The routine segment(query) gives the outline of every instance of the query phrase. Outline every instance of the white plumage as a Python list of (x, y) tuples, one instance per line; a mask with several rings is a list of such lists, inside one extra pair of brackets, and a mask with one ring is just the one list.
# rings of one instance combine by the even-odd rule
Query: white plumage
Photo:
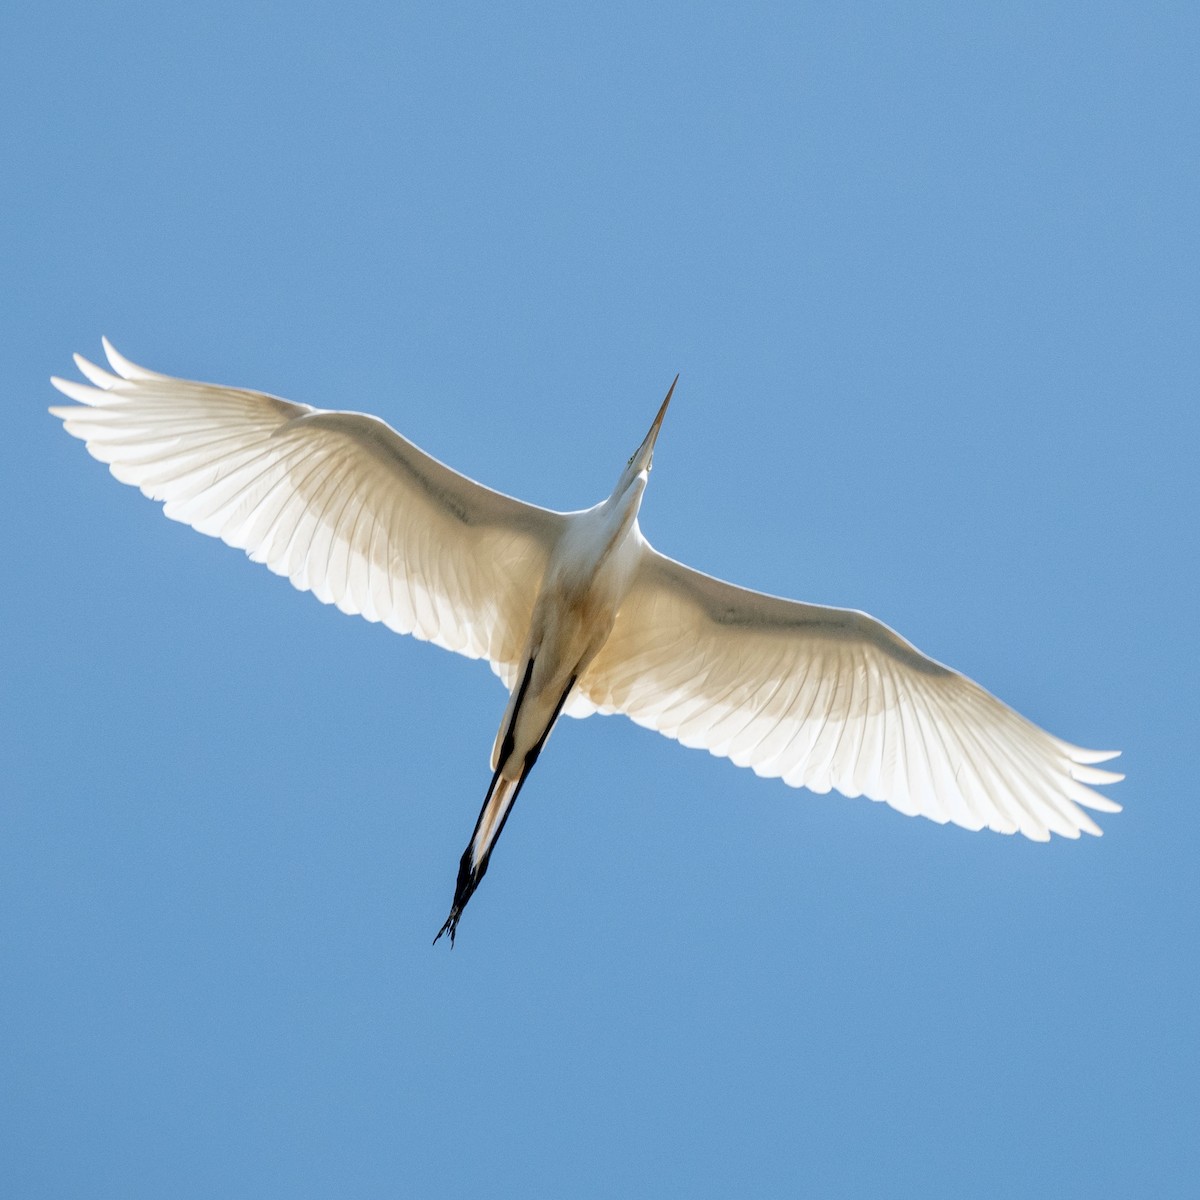
[(555, 513), (499, 494), (448, 469), (370, 415), (319, 410), (257, 392), (175, 379), (132, 364), (104, 342), (113, 374), (76, 355), (87, 384), (54, 378), (54, 387), (81, 406), (51, 410), (118, 479), (163, 502), (166, 515), (239, 548), (325, 602), (491, 664), (512, 692), (493, 755), (494, 780), (461, 865), (452, 913), (443, 929), (453, 935), (519, 790), (559, 714), (623, 713), (645, 726), (789, 784), (885, 801), (901, 812), (1038, 839), (1101, 832), (1084, 809), (1115, 813), (1120, 807), (1092, 788), (1123, 777), (1094, 765), (1116, 755), (1080, 749), (1041, 730), (965, 677), (930, 660), (885, 626), (865, 614), (775, 598), (721, 582), (662, 556), (645, 541), (636, 520), (670, 393), (608, 500), (582, 513)]

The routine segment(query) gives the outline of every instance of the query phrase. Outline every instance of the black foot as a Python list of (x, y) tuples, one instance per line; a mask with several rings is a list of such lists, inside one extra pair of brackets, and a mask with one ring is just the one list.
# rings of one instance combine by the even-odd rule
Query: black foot
[(454, 944), (458, 924), (462, 914), (462, 908), (456, 903), (452, 908), (449, 916), (433, 940), (434, 945), (448, 932), (452, 948)]
[(469, 845), (461, 857), (450, 914), (434, 939), (433, 945), (445, 934), (449, 934), (452, 947), (454, 943), (458, 925), (466, 906), (486, 871), (490, 855), (486, 855), (478, 868), (473, 870), (471, 845)]

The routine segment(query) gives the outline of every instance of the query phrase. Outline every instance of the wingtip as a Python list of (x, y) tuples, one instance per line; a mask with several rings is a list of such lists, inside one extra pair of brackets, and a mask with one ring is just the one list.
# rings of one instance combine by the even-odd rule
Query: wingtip
[(72, 357), (77, 368), (92, 384), (105, 390), (109, 390), (120, 383), (120, 379), (78, 353), (74, 353)]
[(1077, 763), (1091, 765), (1109, 761), (1121, 755), (1121, 750), (1093, 750), (1077, 746), (1061, 739), (1055, 739), (1063, 752), (1073, 761)]
[(98, 403), (104, 392), (90, 385), (56, 376), (50, 376), (50, 383), (59, 392), (79, 404), (92, 407)]
[(102, 345), (109, 363), (118, 376), (126, 380), (161, 380), (167, 377), (136, 364), (118, 352), (107, 337), (102, 335)]
[(1078, 781), (1090, 785), (1105, 785), (1121, 782), (1126, 777), (1123, 773), (1106, 770), (1089, 765), (1076, 762), (1070, 769), (1071, 777)]
[(118, 375), (127, 379), (134, 378), (133, 365), (118, 352), (106, 335), (102, 335), (101, 340), (105, 356), (109, 364)]

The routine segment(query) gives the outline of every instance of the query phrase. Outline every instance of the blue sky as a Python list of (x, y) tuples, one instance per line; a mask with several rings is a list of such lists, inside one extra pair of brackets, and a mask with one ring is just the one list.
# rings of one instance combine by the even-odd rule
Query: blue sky
[[(11, 573), (3, 597), (0, 847), (0, 1192), (22, 1197), (583, 1196), (1183, 1197), (1199, 1171), (1196, 834), (1198, 302), (1197, 17), (1194, 5), (530, 5), (46, 5), (7, 17), (0, 192), (8, 453), (0, 484)], [(656, 546), (703, 569), (768, 591), (869, 610), (1064, 738), (1126, 752), (1104, 838), (1041, 845), (909, 819), (866, 801), (796, 792), (612, 718), (561, 724), (521, 799), (453, 950), (432, 947), (482, 795), (504, 693), (486, 668), (328, 609), (115, 483), (44, 411), (74, 349), (95, 356), (102, 333), (147, 366), (380, 414), (426, 449), (488, 484), (552, 507), (581, 508), (604, 496), (680, 370), (641, 524)]]

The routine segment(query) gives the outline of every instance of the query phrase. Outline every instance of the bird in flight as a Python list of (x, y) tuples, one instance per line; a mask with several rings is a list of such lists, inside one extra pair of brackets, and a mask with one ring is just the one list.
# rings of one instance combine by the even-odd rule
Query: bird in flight
[(451, 909), (438, 935), (454, 939), (462, 913), (481, 880), (520, 791), (561, 714), (623, 713), (639, 724), (795, 787), (884, 801), (902, 813), (1038, 839), (1102, 832), (1083, 809), (1117, 813), (1119, 806), (1093, 788), (1124, 777), (1096, 766), (1119, 753), (1085, 750), (1044, 732), (966, 677), (927, 657), (888, 627), (864, 613), (777, 598), (720, 581), (658, 553), (643, 536), (637, 521), (657, 441), (678, 377), (607, 499), (587, 510), (562, 514), (510, 498), (452, 471), (371, 415), (318, 409), (254, 391), (178, 379), (134, 365), (103, 340), (110, 370), (74, 356), (86, 383), (55, 378), (52, 385), (78, 405), (50, 409), (116, 477), (164, 504), (164, 515), (231, 544), (324, 602), (488, 663), (511, 692), (491, 754), (491, 780), (469, 844), (461, 857)]

